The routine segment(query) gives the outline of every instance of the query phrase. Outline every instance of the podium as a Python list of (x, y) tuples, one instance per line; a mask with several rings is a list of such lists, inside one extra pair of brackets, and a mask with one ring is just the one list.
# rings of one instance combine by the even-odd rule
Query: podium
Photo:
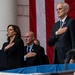
[(49, 65), (42, 65), (29, 67), (25, 67), (14, 69), (8, 70), (4, 70), (3, 72), (16, 73), (28, 74), (29, 75), (29, 74), (32, 75), (75, 75), (75, 64), (67, 64), (67, 70), (64, 69), (64, 64), (58, 64), (60, 65), (56, 64), (53, 64)]
[(61, 73), (56, 74), (44, 73), (36, 73), (26, 74), (22, 74), (14, 73), (10, 73), (0, 72), (0, 75), (75, 75), (75, 72), (71, 72)]
[(75, 75), (75, 72), (73, 70), (72, 72), (68, 71), (68, 72), (57, 73), (60, 75)]
[(6, 53), (4, 51), (0, 50), (0, 70), (3, 70), (7, 68), (6, 59)]

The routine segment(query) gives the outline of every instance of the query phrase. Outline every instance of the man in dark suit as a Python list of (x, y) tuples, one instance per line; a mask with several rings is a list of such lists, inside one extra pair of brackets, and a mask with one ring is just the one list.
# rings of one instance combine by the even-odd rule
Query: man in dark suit
[[(69, 15), (67, 15), (69, 11), (69, 5), (67, 3), (61, 2), (57, 5), (57, 10), (58, 16), (60, 20), (53, 25), (52, 32), (50, 37), (48, 41), (48, 45), (50, 46), (54, 46), (54, 58), (53, 62), (56, 64), (63, 64), (66, 57), (66, 52), (74, 48), (75, 48), (75, 20), (72, 19), (67, 16)], [(61, 23), (62, 20), (62, 25)]]
[[(45, 64), (45, 57), (44, 48), (38, 45), (34, 44), (34, 38), (35, 40), (34, 33), (30, 31), (26, 33), (25, 36), (25, 41), (26, 45), (24, 51), (24, 63), (25, 61), (24, 66), (28, 66), (26, 67), (31, 66), (41, 65)], [(30, 47), (30, 48), (29, 49), (29, 47)]]

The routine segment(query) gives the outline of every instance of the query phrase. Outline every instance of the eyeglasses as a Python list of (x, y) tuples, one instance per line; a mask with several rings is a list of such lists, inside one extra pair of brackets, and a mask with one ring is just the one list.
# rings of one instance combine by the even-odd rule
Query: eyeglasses
[(62, 10), (64, 8), (59, 8), (55, 10), (59, 11), (57, 10)]

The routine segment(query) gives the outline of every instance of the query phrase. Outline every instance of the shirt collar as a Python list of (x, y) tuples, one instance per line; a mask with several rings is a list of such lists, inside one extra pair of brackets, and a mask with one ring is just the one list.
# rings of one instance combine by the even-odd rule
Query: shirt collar
[(59, 21), (62, 21), (64, 24), (64, 22), (67, 17), (68, 16), (65, 17), (61, 20)]
[(31, 48), (29, 49), (32, 49), (33, 45), (32, 43), (29, 47), (28, 45), (26, 46)]

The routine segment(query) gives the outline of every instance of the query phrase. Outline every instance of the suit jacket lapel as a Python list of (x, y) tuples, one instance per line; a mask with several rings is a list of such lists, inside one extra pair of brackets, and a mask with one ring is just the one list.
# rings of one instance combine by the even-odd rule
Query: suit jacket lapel
[(25, 46), (24, 49), (24, 54), (27, 54), (27, 46)]
[[(65, 23), (63, 27), (68, 27), (70, 23), (72, 20), (72, 18), (71, 20), (68, 16), (65, 21)], [(66, 33), (63, 34), (59, 36), (61, 36), (59, 40), (61, 40)]]
[(69, 25), (68, 22), (70, 18), (68, 17), (67, 17), (64, 23), (63, 27), (67, 27)]
[(58, 22), (54, 24), (53, 29), (53, 33), (55, 33), (60, 27), (60, 21), (58, 21)]
[(34, 52), (35, 51), (35, 47), (36, 47), (34, 43), (31, 51)]

